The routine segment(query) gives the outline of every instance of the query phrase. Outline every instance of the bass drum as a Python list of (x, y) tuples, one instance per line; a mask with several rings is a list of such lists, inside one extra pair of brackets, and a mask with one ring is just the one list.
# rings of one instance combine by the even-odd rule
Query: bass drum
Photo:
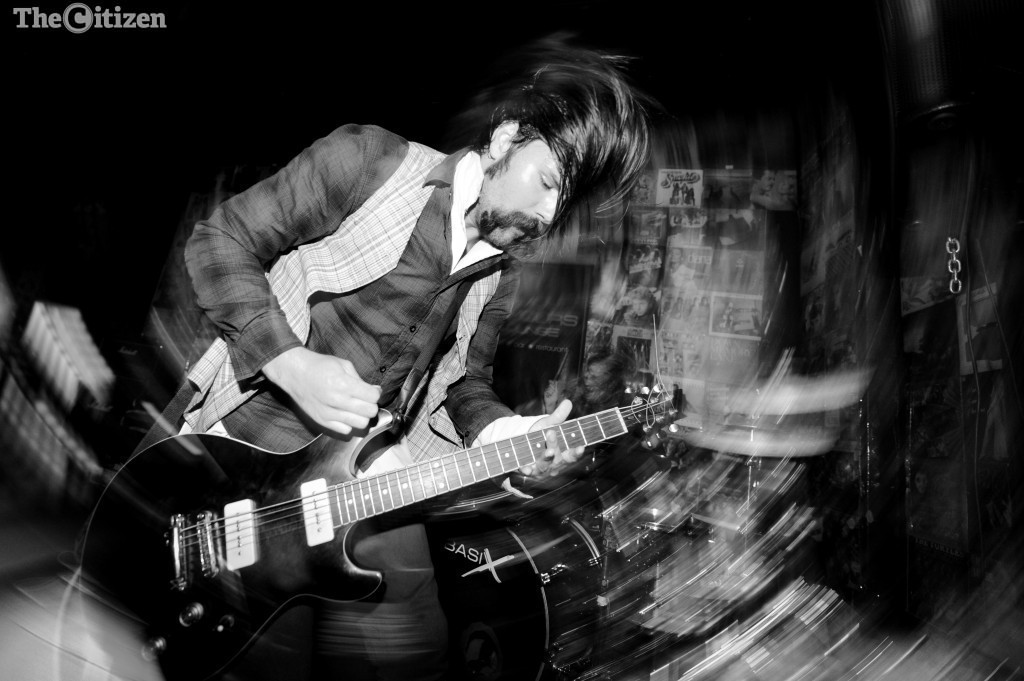
[(571, 677), (590, 662), (599, 623), (598, 598), (601, 592), (600, 550), (589, 530), (573, 518), (551, 519), (535, 516), (513, 526), (499, 526), (493, 521), (439, 519), (427, 524), (441, 601), (449, 622), (450, 660), (455, 679), (462, 681), (534, 680), (555, 678), (562, 674)]

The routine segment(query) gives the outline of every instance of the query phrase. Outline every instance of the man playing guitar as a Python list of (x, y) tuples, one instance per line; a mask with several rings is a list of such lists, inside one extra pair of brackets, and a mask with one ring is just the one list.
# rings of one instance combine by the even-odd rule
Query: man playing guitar
[[(511, 311), (519, 274), (518, 259), (534, 250), (540, 240), (563, 229), (583, 198), (608, 187), (614, 200), (625, 196), (646, 164), (649, 147), (648, 116), (640, 96), (626, 83), (616, 60), (591, 51), (564, 47), (530, 68), (527, 76), (496, 93), (491, 115), (474, 146), (446, 155), (375, 126), (345, 125), (313, 143), (276, 174), (228, 200), (197, 225), (184, 254), (199, 304), (223, 335), (191, 369), (186, 382), (165, 415), (185, 433), (220, 433), (270, 452), (291, 452), (323, 436), (344, 440), (365, 434), (387, 410), (402, 428), (392, 447), (369, 463), (371, 472), (433, 461), (463, 447), (475, 447), (563, 424), (572, 406), (565, 400), (544, 417), (520, 417), (499, 401), (490, 384), (498, 333)], [(227, 678), (431, 678), (444, 677), (447, 636), (423, 526), (389, 514), (354, 543), (354, 562), (383, 571), (385, 585), (364, 601), (289, 609), (240, 663), (227, 669)], [(582, 448), (548, 435), (543, 454), (521, 469), (527, 475), (554, 475), (581, 456)], [(316, 630), (314, 650), (279, 656), (286, 639), (312, 627)]]

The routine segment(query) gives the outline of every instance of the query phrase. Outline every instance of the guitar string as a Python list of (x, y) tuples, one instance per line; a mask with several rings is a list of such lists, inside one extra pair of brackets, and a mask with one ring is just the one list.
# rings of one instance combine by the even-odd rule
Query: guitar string
[[(394, 471), (337, 485), (316, 494), (333, 506), (344, 497), (348, 504), (356, 504), (354, 508), (347, 508), (337, 515), (351, 517), (353, 522), (461, 488), (464, 484), (450, 484), (451, 479), (463, 483), (461, 471), (472, 459), (460, 462), (460, 456), (468, 453), (472, 450), (464, 450), (441, 458), (410, 467), (404, 470), (418, 469), (420, 480), (417, 486), (415, 472), (405, 476), (412, 485), (409, 489), (413, 502), (388, 504), (381, 492), (381, 488), (393, 489), (391, 478), (401, 483), (401, 477)], [(488, 469), (487, 461), (493, 458), (503, 474), (536, 461), (533, 445), (539, 440), (543, 444), (543, 430), (495, 443), (493, 448), (487, 446), (479, 447), (480, 459)], [(297, 499), (266, 507), (255, 513), (254, 521), (261, 520), (261, 530), (265, 529), (273, 516), (291, 512), (305, 503), (306, 499)], [(220, 526), (226, 523), (224, 518), (210, 524), (210, 534), (219, 539), (231, 532), (239, 534), (238, 530), (228, 530)], [(194, 537), (199, 543), (205, 540), (196, 525), (182, 530), (185, 541)], [(478, 480), (471, 465), (469, 471), (473, 478), (471, 484), (495, 477), (488, 474)], [(301, 512), (276, 519), (279, 526), (281, 520), (304, 517)], [(506, 468), (508, 464), (501, 461), (510, 454), (515, 457), (515, 463)], [(554, 426), (562, 431), (563, 442), (569, 443), (564, 429)], [(527, 446), (529, 455), (518, 452)], [(330, 499), (329, 492), (336, 492), (336, 499)], [(601, 420), (584, 425), (592, 427)], [(375, 481), (378, 489), (374, 490)], [(382, 477), (385, 481), (379, 484)]]
[[(279, 518), (274, 523), (270, 518), (270, 516), (289, 512), (296, 508), (296, 505), (300, 506), (306, 501), (301, 499), (284, 502), (252, 513), (252, 518), (246, 520), (247, 525), (254, 525), (260, 520), (260, 536), (272, 537), (282, 533), (286, 533), (305, 525), (303, 512), (297, 513)], [(228, 519), (219, 519), (209, 524), (209, 537), (204, 537), (197, 524), (182, 529), (181, 548), (190, 549), (207, 541), (225, 539), (230, 532), (249, 537), (255, 533), (250, 527), (240, 531), (239, 529), (229, 530), (225, 525)], [(360, 517), (358, 507), (354, 513), (354, 519), (342, 522), (339, 526), (341, 526), (399, 508), (403, 506), (451, 491), (451, 487), (447, 490), (437, 484), (435, 478), (437, 473), (431, 473), (433, 491), (429, 493), (424, 492), (422, 499), (416, 500), (413, 492), (414, 502), (401, 503), (397, 506), (392, 502), (392, 508), (387, 508), (383, 498), (379, 498), (380, 506), (380, 511), (373, 502), (374, 498), (372, 494), (363, 495), (363, 511), (364, 515)], [(576, 424), (588, 420), (596, 421), (597, 425), (601, 429), (601, 418), (621, 413), (628, 416), (634, 416), (638, 413), (644, 412), (651, 413), (660, 402), (653, 403), (649, 402), (629, 406), (625, 408), (612, 410), (576, 420)], [(380, 475), (360, 480), (352, 481), (333, 486), (328, 491), (335, 491), (347, 487), (351, 489), (357, 487), (359, 483), (363, 483), (372, 488), (372, 482), (377, 480), (379, 492), (379, 478), (386, 478), (389, 473), (385, 473)], [(529, 436), (535, 436), (546, 431), (538, 431), (538, 433), (532, 433), (503, 441), (506, 447), (510, 447), (517, 460), (516, 468), (526, 464), (519, 462), (519, 455), (514, 451), (516, 441), (528, 440)], [(443, 463), (444, 473), (447, 482), (447, 472), (451, 467), (458, 471), (459, 465), (457, 459), (459, 455), (467, 453), (471, 450), (464, 450), (441, 458), (450, 460)], [(247, 539), (244, 543), (239, 541), (231, 548), (236, 549), (247, 547), (252, 541)], [(565, 437), (564, 424), (551, 427), (556, 428), (562, 433), (564, 443), (569, 444)], [(498, 443), (491, 443), (496, 445), (494, 453), (498, 454), (502, 452)], [(370, 501), (370, 507), (367, 511), (365, 501), (368, 497)], [(485, 446), (480, 448), (484, 457), (488, 456), (484, 450)], [(291, 521), (294, 519), (298, 519), (286, 525), (285, 521)], [(426, 490), (421, 481), (421, 490)], [(390, 489), (390, 481), (385, 483)], [(327, 497), (327, 492), (319, 493)], [(332, 505), (328, 498), (328, 508)], [(607, 438), (601, 437), (597, 442)], [(331, 518), (333, 528), (333, 512)], [(278, 507), (268, 512), (266, 509), (272, 509)], [(394, 470), (390, 474), (394, 475)], [(478, 482), (474, 477), (474, 482)], [(339, 516), (343, 515), (339, 511)], [(350, 498), (349, 503), (353, 502)]]
[[(393, 489), (389, 476), (401, 482), (395, 471), (338, 484), (314, 495), (324, 502), (315, 502), (317, 510), (330, 511), (332, 524), (336, 514), (343, 520), (339, 526), (355, 522), (459, 489), (465, 485), (449, 484), (449, 480), (460, 478), (458, 455), (466, 452), (457, 452), (444, 457), (445, 461), (436, 460), (407, 468), (419, 470), (422, 475), (417, 486), (411, 474), (406, 479), (410, 481), (409, 491), (412, 501), (394, 503), (395, 495), (389, 494), (393, 501), (389, 504), (381, 492), (382, 488)], [(272, 536), (305, 526), (305, 512), (292, 512), (308, 503), (307, 499), (296, 499), (266, 507), (255, 513), (252, 520), (245, 519), (246, 524), (260, 522), (260, 535)], [(498, 456), (497, 465), (505, 472), (500, 460), (503, 454), (512, 454), (517, 462), (509, 470), (514, 470), (536, 460), (530, 447), (529, 458), (515, 451), (516, 445), (529, 446), (529, 441), (524, 438), (515, 438), (518, 442), (496, 447), (491, 452), (481, 452), (482, 457)], [(217, 528), (211, 523), (211, 535), (218, 540), (232, 534), (244, 536), (251, 533), (247, 530), (228, 529), (219, 525), (226, 525), (229, 519), (219, 519)], [(335, 510), (343, 500), (356, 507)], [(189, 538), (198, 537), (199, 543), (203, 540), (198, 532), (190, 533)], [(235, 543), (232, 548), (241, 548), (252, 542)], [(476, 481), (474, 474), (474, 483), (494, 477), (488, 475)], [(345, 521), (346, 516), (352, 519)]]
[[(547, 431), (536, 431), (497, 442), (451, 453), (435, 459), (406, 467), (401, 470), (421, 469), (425, 467), (432, 469), (440, 468), (439, 464), (443, 463), (446, 470), (457, 469), (459, 456), (470, 455), (475, 450), (479, 450), (484, 460), (491, 454), (510, 452), (516, 457), (517, 461), (514, 467), (508, 470), (515, 470), (534, 461), (519, 461), (520, 456), (515, 449), (530, 444), (530, 438), (536, 439)], [(397, 471), (391, 471), (364, 478), (345, 482), (329, 487), (326, 492), (345, 487), (354, 487), (362, 483), (367, 484), (378, 479), (395, 475)], [(279, 507), (296, 503), (302, 504), (303, 499), (294, 499), (263, 507), (258, 513), (265, 516), (279, 511)], [(599, 423), (599, 416), (609, 417), (617, 410), (612, 409), (575, 420), (573, 423), (580, 423), (586, 420), (593, 420)], [(546, 430), (558, 429), (561, 433), (564, 442), (569, 443), (565, 436), (564, 427), (568, 424), (559, 424)], [(431, 479), (438, 477), (435, 471), (429, 471)], [(486, 476), (480, 480), (474, 480), (475, 483), (495, 476)], [(493, 444), (495, 452), (485, 451)], [(187, 531), (198, 526), (190, 526), (182, 529)], [(463, 486), (448, 485), (453, 489)], [(442, 490), (436, 494), (445, 493), (450, 490)]]
[[(275, 519), (270, 517), (287, 513), (301, 507), (306, 500), (298, 499), (275, 504), (253, 512), (246, 523), (253, 527), (259, 520), (260, 528), (260, 535), (270, 537), (289, 532), (297, 527), (305, 526), (303, 511)], [(466, 485), (445, 489), (435, 483), (432, 485), (433, 491), (429, 493), (425, 492), (422, 499), (416, 500), (414, 495), (414, 501), (392, 505), (392, 509), (386, 508), (383, 499), (379, 499), (380, 507), (379, 511), (374, 504), (372, 495), (363, 495), (370, 498), (369, 511), (363, 502), (363, 514), (360, 518), (358, 509), (354, 512), (355, 517), (350, 521), (340, 523), (339, 527), (354, 522), (378, 515), (420, 501), (440, 495)], [(576, 420), (576, 424), (588, 419), (594, 420), (600, 428), (600, 417), (607, 417), (619, 413), (634, 417), (640, 413), (650, 414), (654, 408), (663, 403), (663, 399), (655, 403), (647, 402), (618, 409), (610, 410)], [(181, 529), (181, 548), (189, 549), (208, 540), (200, 529), (200, 525), (193, 525)], [(227, 520), (222, 518), (211, 522), (209, 526), (211, 539), (225, 539), (229, 533), (233, 532), (237, 535), (251, 535), (255, 534), (255, 529), (239, 530), (230, 530), (225, 527)], [(333, 486), (324, 492), (318, 492), (317, 494), (326, 496), (329, 492), (347, 488), (352, 489), (363, 483), (370, 487), (372, 482), (396, 473), (392, 472), (358, 480), (350, 481)], [(505, 446), (511, 448), (517, 459), (517, 468), (528, 464), (518, 463), (519, 455), (514, 451), (515, 441), (528, 440), (529, 436), (535, 436), (547, 431), (538, 431), (526, 435), (504, 440)], [(447, 460), (444, 466), (445, 470), (458, 469), (457, 456), (466, 454), (472, 450), (462, 450), (441, 458)], [(564, 423), (549, 429), (558, 429), (567, 443), (563, 429)], [(237, 543), (232, 548), (245, 548), (251, 541)], [(602, 437), (594, 441), (594, 443), (610, 438)], [(495, 453), (503, 451), (496, 445)], [(292, 521), (293, 519), (297, 520), (286, 525), (284, 521)], [(486, 446), (473, 449), (483, 450)], [(620, 433), (611, 437), (616, 437), (625, 433)], [(390, 489), (390, 483), (385, 483)], [(421, 485), (421, 489), (425, 489), (425, 486)], [(417, 468), (417, 465), (409, 468)], [(497, 445), (500, 443), (490, 443)], [(432, 474), (432, 478), (437, 476)]]
[[(370, 494), (362, 494), (362, 516), (358, 507), (351, 512), (352, 520), (340, 523), (339, 527), (447, 493), (459, 488), (494, 477), (490, 475), (466, 484), (448, 485), (448, 471), (454, 470), (454, 475), (459, 475), (459, 458), (478, 448), (483, 461), (488, 455), (486, 445), (446, 455), (438, 459), (405, 468), (405, 472), (428, 466), (429, 486), (421, 480), (422, 498), (417, 499), (410, 485), (413, 501), (392, 503), (391, 508), (387, 508), (383, 498), (373, 496), (372, 485), (377, 482), (379, 492), (381, 479), (386, 479), (389, 475), (397, 477), (397, 471), (392, 471), (365, 478), (349, 481), (328, 487), (325, 491), (315, 493), (316, 498), (321, 496), (328, 501), (327, 508), (331, 514), (333, 527), (333, 503), (328, 495), (334, 491), (339, 498), (345, 489), (353, 490), (361, 485), (371, 488)], [(265, 507), (253, 512), (231, 517), (235, 519), (244, 518), (248, 529), (228, 529), (226, 525), (229, 519), (219, 518), (211, 522), (208, 527), (210, 538), (223, 541), (229, 534), (252, 536), (255, 532), (255, 525), (259, 522), (261, 535), (271, 537), (305, 525), (303, 506), (307, 499), (293, 499)], [(536, 462), (532, 446), (529, 453), (533, 460), (525, 463), (519, 461), (520, 456), (515, 449), (516, 444), (530, 444), (529, 438), (557, 429), (562, 436), (563, 441), (568, 444), (563, 427), (567, 424), (559, 424), (548, 429), (514, 437), (493, 444), (501, 462), (501, 454), (511, 452), (516, 458), (516, 467), (506, 470), (502, 466), (502, 472), (508, 472)], [(664, 398), (656, 402), (646, 402), (575, 419), (573, 423), (580, 424), (594, 422), (601, 428), (601, 418), (620, 415), (634, 417), (644, 413), (648, 419), (656, 407), (664, 403)], [(190, 549), (207, 541), (202, 528), (198, 523), (180, 529), (181, 549)], [(437, 464), (440, 460), (445, 483), (437, 484)], [(252, 541), (235, 544), (232, 549), (244, 548)], [(390, 482), (385, 481), (384, 486), (391, 490)], [(593, 444), (609, 438), (599, 437)], [(365, 503), (369, 499), (369, 506)]]

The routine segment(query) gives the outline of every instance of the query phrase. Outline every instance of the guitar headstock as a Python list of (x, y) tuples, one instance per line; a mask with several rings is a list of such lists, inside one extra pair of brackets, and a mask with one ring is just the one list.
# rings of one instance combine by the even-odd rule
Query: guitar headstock
[(637, 388), (627, 387), (626, 394), (631, 397), (628, 406), (622, 408), (622, 414), (628, 426), (639, 425), (643, 434), (641, 443), (644, 448), (653, 450), (661, 444), (666, 432), (676, 432), (679, 428), (674, 422), (677, 411), (673, 405), (671, 393), (666, 392), (659, 382), (652, 387), (642, 386)]

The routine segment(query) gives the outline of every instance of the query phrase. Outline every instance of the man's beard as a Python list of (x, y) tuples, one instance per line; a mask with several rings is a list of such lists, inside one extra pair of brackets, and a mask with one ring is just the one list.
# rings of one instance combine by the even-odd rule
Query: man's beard
[(507, 211), (495, 208), (483, 211), (480, 215), (478, 227), (481, 239), (495, 247), (519, 258), (526, 257), (535, 253), (540, 243), (540, 238), (544, 233), (544, 227), (540, 220), (530, 217), (521, 211)]

